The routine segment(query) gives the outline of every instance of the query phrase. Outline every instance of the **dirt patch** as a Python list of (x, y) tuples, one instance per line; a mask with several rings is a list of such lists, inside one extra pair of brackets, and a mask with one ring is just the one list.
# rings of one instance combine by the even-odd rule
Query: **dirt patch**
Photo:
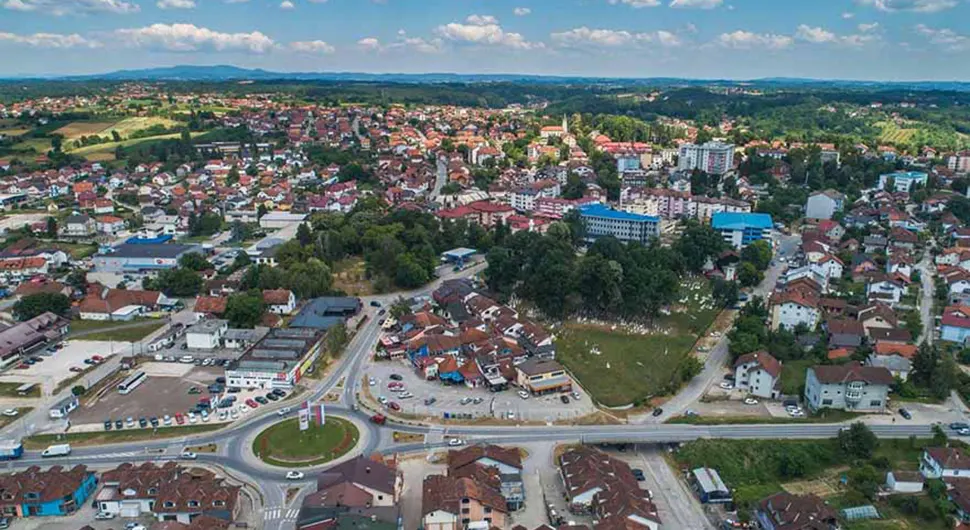
[(301, 488), (297, 488), (293, 487), (294, 488), (288, 488), (286, 491), (284, 504), (287, 505), (298, 495)]
[(395, 431), (393, 434), (393, 439), (395, 443), (423, 443), (425, 439), (425, 435), (421, 434), (409, 433)]
[(72, 122), (54, 131), (54, 133), (63, 135), (66, 140), (73, 140), (82, 136), (86, 136), (97, 135), (111, 127), (118, 122)]
[(812, 480), (798, 481), (782, 484), (782, 488), (789, 493), (796, 495), (816, 495), (823, 498), (834, 496), (838, 493), (839, 489), (837, 476), (830, 476)]
[(196, 453), (215, 453), (217, 450), (217, 445), (213, 443), (208, 444), (195, 446), (187, 446), (185, 450)]

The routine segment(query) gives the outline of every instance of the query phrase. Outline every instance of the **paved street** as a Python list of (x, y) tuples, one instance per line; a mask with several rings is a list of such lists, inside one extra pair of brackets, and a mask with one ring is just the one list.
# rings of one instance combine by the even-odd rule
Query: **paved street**
[(921, 294), (919, 305), (922, 327), (922, 334), (919, 340), (920, 343), (925, 342), (932, 345), (935, 333), (935, 324), (932, 311), (935, 297), (934, 270), (931, 253), (928, 248), (924, 253), (923, 259), (917, 264), (916, 269), (920, 272)]

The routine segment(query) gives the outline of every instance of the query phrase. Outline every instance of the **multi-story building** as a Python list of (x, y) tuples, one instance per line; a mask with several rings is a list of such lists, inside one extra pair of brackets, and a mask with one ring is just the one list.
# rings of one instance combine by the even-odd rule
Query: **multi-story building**
[(816, 411), (825, 408), (864, 412), (880, 412), (885, 410), (890, 386), (894, 381), (892, 374), (885, 367), (864, 366), (857, 362), (841, 365), (822, 365), (811, 367), (806, 372), (805, 399), (811, 409)]
[(679, 152), (678, 169), (685, 170), (699, 170), (711, 174), (722, 175), (733, 168), (734, 150), (734, 145), (720, 142), (712, 141), (700, 145), (694, 144), (685, 144), (681, 146)]
[(809, 329), (814, 329), (818, 323), (821, 316), (818, 297), (806, 290), (794, 289), (774, 293), (770, 300), (771, 310), (771, 330), (784, 329), (791, 331), (800, 325), (804, 325)]
[[(926, 172), (908, 171), (899, 171), (880, 175), (878, 185), (879, 189), (894, 192), (910, 192), (914, 184), (922, 186), (926, 185), (928, 176)], [(891, 180), (893, 184), (892, 189), (886, 189)]]
[(0, 475), (0, 517), (63, 516), (71, 514), (82, 508), (87, 499), (96, 488), (97, 483), (96, 474), (82, 465), (78, 465), (68, 470), (56, 465), (45, 472), (35, 465), (23, 471)]
[(831, 219), (835, 213), (843, 210), (845, 201), (845, 195), (835, 190), (818, 191), (811, 194), (807, 200), (805, 217), (815, 219)]
[(660, 236), (660, 217), (643, 215), (614, 210), (600, 204), (592, 204), (580, 208), (580, 215), (585, 227), (587, 241), (594, 241), (601, 237), (612, 236), (623, 242), (635, 241), (642, 243), (647, 243), (652, 239)]
[(960, 173), (970, 173), (970, 150), (964, 150), (951, 155), (947, 159), (947, 167), (952, 171)]
[(720, 198), (712, 198), (704, 196), (693, 196), (688, 204), (688, 215), (696, 218), (703, 223), (711, 222), (714, 215), (720, 213), (751, 213), (751, 204), (747, 202), (724, 197)]
[(770, 399), (777, 398), (780, 392), (779, 386), (782, 368), (782, 363), (765, 350), (741, 355), (734, 364), (735, 372), (735, 384), (738, 389), (745, 390), (751, 394), (760, 397)]
[(766, 239), (770, 241), (770, 234), (773, 224), (770, 214), (755, 213), (720, 212), (713, 214), (711, 222), (714, 229), (721, 233), (726, 243), (733, 248), (740, 249), (756, 241)]

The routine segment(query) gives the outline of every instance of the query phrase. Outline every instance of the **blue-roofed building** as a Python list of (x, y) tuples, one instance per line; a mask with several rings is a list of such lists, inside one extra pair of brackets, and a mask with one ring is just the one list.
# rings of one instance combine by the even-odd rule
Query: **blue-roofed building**
[(726, 243), (736, 249), (740, 249), (756, 241), (770, 238), (770, 232), (773, 226), (773, 220), (769, 214), (757, 213), (722, 212), (713, 214), (712, 221), (712, 228), (721, 233)]
[[(914, 184), (922, 186), (926, 185), (928, 176), (926, 172), (908, 171), (899, 171), (880, 175), (878, 187), (883, 190), (891, 192), (910, 192)], [(891, 179), (893, 183), (892, 189), (886, 189)]]
[(586, 240), (591, 242), (601, 237), (612, 236), (621, 241), (627, 242), (634, 241), (647, 244), (651, 239), (659, 237), (661, 219), (658, 217), (638, 214), (615, 210), (596, 202), (580, 208), (580, 216), (585, 228)]
[(125, 243), (116, 247), (104, 249), (93, 257), (94, 268), (98, 272), (122, 273), (169, 269), (177, 267), (179, 258), (192, 252), (203, 253), (202, 247), (197, 245), (167, 244), (139, 244)]

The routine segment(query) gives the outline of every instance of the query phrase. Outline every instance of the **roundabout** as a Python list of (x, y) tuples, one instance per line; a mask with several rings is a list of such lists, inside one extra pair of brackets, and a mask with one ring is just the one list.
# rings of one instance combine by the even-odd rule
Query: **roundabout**
[(256, 436), (252, 445), (253, 454), (265, 464), (281, 467), (311, 467), (331, 462), (353, 451), (360, 441), (360, 431), (353, 422), (334, 416), (328, 416), (324, 424), (319, 426), (311, 423), (307, 430), (301, 432), (298, 418), (290, 418), (269, 426)]

